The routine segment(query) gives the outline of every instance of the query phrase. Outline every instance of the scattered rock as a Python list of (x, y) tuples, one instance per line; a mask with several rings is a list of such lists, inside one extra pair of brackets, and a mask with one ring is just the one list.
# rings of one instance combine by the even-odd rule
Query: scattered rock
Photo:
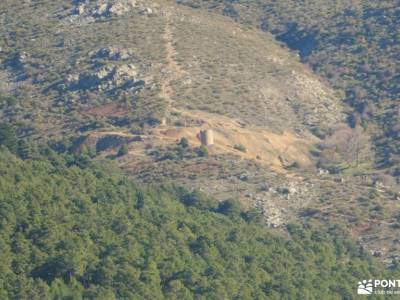
[(152, 8), (148, 7), (142, 7), (139, 12), (140, 15), (151, 15), (155, 12), (154, 11)]
[(288, 189), (290, 194), (294, 194), (297, 193), (297, 188), (294, 186), (290, 186)]
[(145, 83), (144, 81), (137, 78), (137, 68), (132, 64), (128, 64), (124, 65), (118, 66), (113, 65), (105, 66), (92, 72), (85, 72), (78, 74), (71, 74), (66, 78), (65, 83), (58, 86), (60, 90), (65, 89), (73, 91), (78, 90), (96, 90), (100, 91), (111, 92), (117, 89), (121, 89), (127, 91), (133, 91), (135, 92), (140, 90), (144, 87)]
[(75, 9), (74, 14), (82, 16), (90, 16), (95, 18), (116, 15), (118, 16), (123, 15), (133, 10), (136, 6), (136, 0), (116, 0), (112, 1), (104, 0), (100, 0), (98, 1), (85, 1), (78, 4)]
[(153, 4), (149, 5), (149, 2), (139, 2), (135, 0), (99, 0), (95, 1), (83, 0), (75, 1), (76, 6), (72, 9), (71, 14), (67, 17), (67, 21), (75, 23), (88, 23), (96, 21), (96, 19), (102, 19), (112, 17), (117, 17), (134, 13), (147, 16), (156, 14), (157, 5)]
[(191, 85), (192, 84), (192, 80), (190, 78), (186, 78), (188, 79), (185, 79), (182, 81), (183, 85)]
[(384, 186), (383, 182), (376, 180), (378, 181), (374, 181), (376, 182), (374, 183), (376, 188), (379, 189), (384, 189), (385, 188), (385, 184)]
[(17, 56), (17, 59), (20, 64), (23, 64), (27, 62), (30, 56), (29, 53), (28, 53), (24, 51), (20, 52), (19, 52)]
[(329, 175), (330, 174), (329, 170), (322, 169), (318, 169), (319, 176), (320, 175)]
[(123, 15), (131, 11), (136, 5), (136, 1), (134, 0), (117, 0), (119, 1), (115, 1), (113, 4), (109, 4), (108, 13), (112, 15), (114, 15), (113, 14), (118, 16)]

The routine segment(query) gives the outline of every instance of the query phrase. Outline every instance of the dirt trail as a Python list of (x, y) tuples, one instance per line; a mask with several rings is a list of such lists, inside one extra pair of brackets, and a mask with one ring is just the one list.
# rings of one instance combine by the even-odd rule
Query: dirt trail
[(118, 136), (122, 137), (131, 138), (135, 136), (127, 132), (120, 131), (114, 130), (116, 131), (98, 131), (90, 133), (90, 136), (95, 137), (112, 136)]
[(173, 109), (172, 105), (173, 103), (172, 99), (173, 95), (172, 83), (188, 74), (176, 63), (175, 57), (178, 55), (174, 46), (173, 35), (173, 19), (171, 11), (166, 11), (165, 14), (166, 21), (165, 28), (165, 32), (163, 38), (165, 43), (166, 57), (166, 63), (165, 67), (162, 71), (163, 75), (161, 86), (160, 97), (166, 101), (167, 107), (167, 116)]
[[(163, 37), (166, 53), (165, 58), (166, 62), (161, 72), (161, 82), (160, 97), (165, 100), (167, 108), (166, 117), (171, 118), (171, 112), (176, 113), (173, 119), (190, 120), (196, 121), (190, 125), (181, 127), (170, 124), (151, 129), (142, 137), (154, 144), (171, 144), (183, 137), (187, 138), (193, 147), (200, 146), (198, 135), (200, 129), (212, 129), (214, 133), (215, 145), (210, 148), (210, 152), (216, 154), (224, 154), (229, 153), (237, 155), (245, 159), (256, 159), (260, 164), (270, 166), (278, 171), (287, 173), (284, 169), (284, 163), (295, 161), (305, 166), (313, 163), (310, 159), (309, 150), (315, 142), (311, 136), (299, 136), (291, 132), (285, 131), (279, 134), (271, 132), (263, 128), (246, 124), (240, 120), (217, 114), (202, 111), (188, 110), (176, 107), (173, 99), (174, 95), (173, 86), (175, 82), (191, 75), (179, 66), (176, 59), (178, 54), (174, 46), (174, 12), (172, 8), (164, 12), (165, 22), (165, 29)], [(106, 135), (118, 135), (128, 137), (133, 137), (130, 133), (118, 130), (110, 132), (98, 132), (93, 134), (97, 136)], [(239, 151), (235, 145), (242, 145), (247, 151)], [(103, 108), (114, 112), (114, 107)], [(91, 113), (98, 113), (96, 110)]]

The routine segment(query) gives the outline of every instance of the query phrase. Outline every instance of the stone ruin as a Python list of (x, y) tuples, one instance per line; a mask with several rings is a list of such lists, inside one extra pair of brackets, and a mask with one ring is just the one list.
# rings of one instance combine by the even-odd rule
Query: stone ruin
[(206, 130), (201, 130), (199, 134), (200, 140), (202, 145), (205, 146), (209, 146), (214, 145), (214, 134), (212, 130), (210, 129), (204, 129)]

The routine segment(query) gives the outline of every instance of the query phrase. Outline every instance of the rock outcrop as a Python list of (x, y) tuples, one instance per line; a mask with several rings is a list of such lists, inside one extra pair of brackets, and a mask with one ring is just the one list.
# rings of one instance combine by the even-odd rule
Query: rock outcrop
[(116, 15), (117, 16), (123, 15), (132, 11), (137, 5), (136, 0), (116, 0), (112, 1), (103, 0), (99, 1), (88, 1), (80, 2), (77, 6), (75, 10), (75, 14), (82, 16), (101, 17)]
[(77, 74), (71, 74), (67, 76), (65, 83), (60, 86), (61, 89), (73, 91), (80, 90), (88, 90), (101, 91), (111, 93), (118, 89), (126, 91), (136, 92), (142, 89), (145, 85), (145, 81), (140, 79), (137, 77), (138, 73), (136, 68), (132, 63), (118, 66), (114, 65), (105, 66), (91, 72), (85, 72)]
[(137, 0), (99, 0), (95, 1), (83, 0), (79, 0), (74, 2), (76, 6), (72, 10), (66, 21), (84, 23), (88, 23), (96, 21), (96, 19), (102, 19), (112, 17), (117, 17), (127, 15), (134, 13), (141, 15), (152, 15), (156, 14), (156, 5), (135, 1)]

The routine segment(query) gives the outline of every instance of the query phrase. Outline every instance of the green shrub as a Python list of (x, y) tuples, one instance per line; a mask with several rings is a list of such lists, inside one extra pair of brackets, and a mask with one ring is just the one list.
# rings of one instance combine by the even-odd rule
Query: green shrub
[(197, 149), (198, 156), (203, 157), (207, 157), (209, 154), (209, 152), (206, 146), (203, 145), (201, 146)]
[(4, 146), (10, 150), (11, 152), (16, 153), (17, 147), (17, 138), (15, 129), (12, 125), (5, 123), (1, 123), (0, 126), (0, 146)]
[(179, 142), (178, 145), (182, 147), (183, 148), (188, 148), (189, 146), (189, 142), (187, 138), (183, 137), (182, 137)]
[(239, 216), (242, 211), (241, 205), (239, 201), (235, 199), (230, 199), (224, 201), (219, 204), (218, 209), (217, 211), (220, 213), (231, 216)]
[(234, 146), (234, 150), (235, 149), (239, 151), (244, 152), (244, 153), (248, 151), (247, 150), (242, 144), (235, 144)]
[(125, 155), (129, 153), (129, 148), (127, 144), (125, 144), (121, 146), (118, 151), (117, 155), (120, 157)]

